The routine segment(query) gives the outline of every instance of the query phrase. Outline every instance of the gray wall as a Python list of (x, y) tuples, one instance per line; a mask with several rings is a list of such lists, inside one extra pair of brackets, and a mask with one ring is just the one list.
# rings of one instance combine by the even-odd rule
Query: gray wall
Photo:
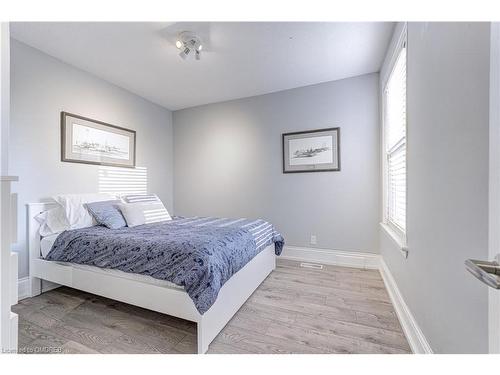
[[(283, 234), (288, 245), (310, 246), (310, 234), (317, 235), (317, 247), (350, 251), (376, 252), (378, 248), (379, 177), (378, 73), (259, 96), (176, 111), (173, 113), (175, 169), (174, 196), (176, 215), (203, 215), (233, 217), (261, 217), (271, 221)], [(281, 133), (337, 126), (341, 127), (341, 172), (282, 174)]]
[(60, 193), (82, 193), (98, 191), (98, 166), (72, 163), (64, 163), (60, 161), (60, 111), (67, 111), (132, 129), (137, 130), (137, 166), (148, 168), (148, 190), (157, 193), (165, 203), (168, 209), (173, 209), (173, 166), (172, 123), (171, 112), (142, 98), (59, 61), (39, 51), (12, 39), (11, 48), (11, 114), (10, 147), (10, 173), (19, 176), (20, 182), (15, 184), (15, 190), (19, 195), (19, 241), (12, 249), (20, 253), (20, 277), (27, 276), (28, 268), (25, 235), (26, 220), (25, 213), (25, 203), (36, 202)]
[(488, 352), (487, 288), (465, 271), (463, 261), (468, 258), (486, 259), (488, 255), (488, 118), (489, 86), (489, 23), (409, 23), (408, 28), (408, 170), (408, 190), (407, 229), (409, 257), (404, 259), (390, 238), (381, 229), (380, 250), (406, 301), (434, 351), (440, 353), (463, 353)]

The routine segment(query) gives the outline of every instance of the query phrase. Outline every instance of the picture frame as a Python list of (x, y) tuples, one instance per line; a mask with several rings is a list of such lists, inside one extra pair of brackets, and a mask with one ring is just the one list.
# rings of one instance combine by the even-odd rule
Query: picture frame
[(67, 162), (131, 168), (136, 167), (136, 131), (103, 122), (97, 120), (63, 111), (61, 114), (61, 162)]
[(340, 127), (328, 128), (286, 133), (282, 134), (283, 169), (283, 173), (327, 172), (336, 171), (341, 171), (340, 156)]

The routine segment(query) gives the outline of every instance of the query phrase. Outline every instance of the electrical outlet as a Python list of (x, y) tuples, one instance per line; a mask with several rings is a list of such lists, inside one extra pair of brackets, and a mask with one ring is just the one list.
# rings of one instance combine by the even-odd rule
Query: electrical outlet
[(311, 245), (315, 245), (317, 244), (317, 240), (316, 235), (311, 235), (310, 238), (310, 243)]

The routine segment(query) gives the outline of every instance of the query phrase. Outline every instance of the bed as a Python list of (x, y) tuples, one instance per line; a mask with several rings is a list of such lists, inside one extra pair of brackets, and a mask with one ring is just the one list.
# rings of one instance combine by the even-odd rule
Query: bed
[[(39, 231), (39, 224), (35, 217), (40, 213), (56, 207), (56, 203), (31, 203), (27, 205), (29, 258), (30, 270), (30, 295), (34, 296), (51, 289), (63, 285), (158, 312), (188, 320), (197, 323), (197, 353), (205, 353), (208, 349), (209, 345), (232, 317), (275, 267), (276, 249), (274, 243), (268, 245), (267, 243), (247, 260), (228, 277), (215, 295), (212, 291), (205, 293), (205, 298), (195, 299), (201, 292), (195, 290), (184, 280), (172, 278), (173, 282), (159, 278), (157, 274), (148, 272), (132, 272), (137, 270), (128, 265), (122, 270), (93, 262), (83, 262), (76, 256), (71, 257), (72, 253), (76, 254), (75, 247), (59, 254), (59, 258), (55, 257), (58, 248), (65, 242), (74, 243), (75, 241), (65, 233), (41, 238)], [(99, 233), (99, 229), (90, 229), (79, 234), (93, 236)], [(83, 253), (89, 246), (79, 245)]]

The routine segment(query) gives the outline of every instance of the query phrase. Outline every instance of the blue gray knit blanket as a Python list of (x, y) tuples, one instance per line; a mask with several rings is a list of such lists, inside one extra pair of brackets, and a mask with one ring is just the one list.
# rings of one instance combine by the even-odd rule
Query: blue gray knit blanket
[(184, 288), (202, 315), (213, 305), (221, 288), (228, 279), (242, 268), (261, 251), (274, 243), (276, 255), (280, 255), (284, 244), (284, 239), (271, 224), (263, 220), (236, 219), (203, 217), (193, 218), (178, 218), (171, 221), (143, 225), (131, 228), (111, 229), (101, 226), (65, 231), (58, 236), (51, 250), (47, 256), (46, 260), (68, 262), (118, 270), (145, 275), (171, 282)]

